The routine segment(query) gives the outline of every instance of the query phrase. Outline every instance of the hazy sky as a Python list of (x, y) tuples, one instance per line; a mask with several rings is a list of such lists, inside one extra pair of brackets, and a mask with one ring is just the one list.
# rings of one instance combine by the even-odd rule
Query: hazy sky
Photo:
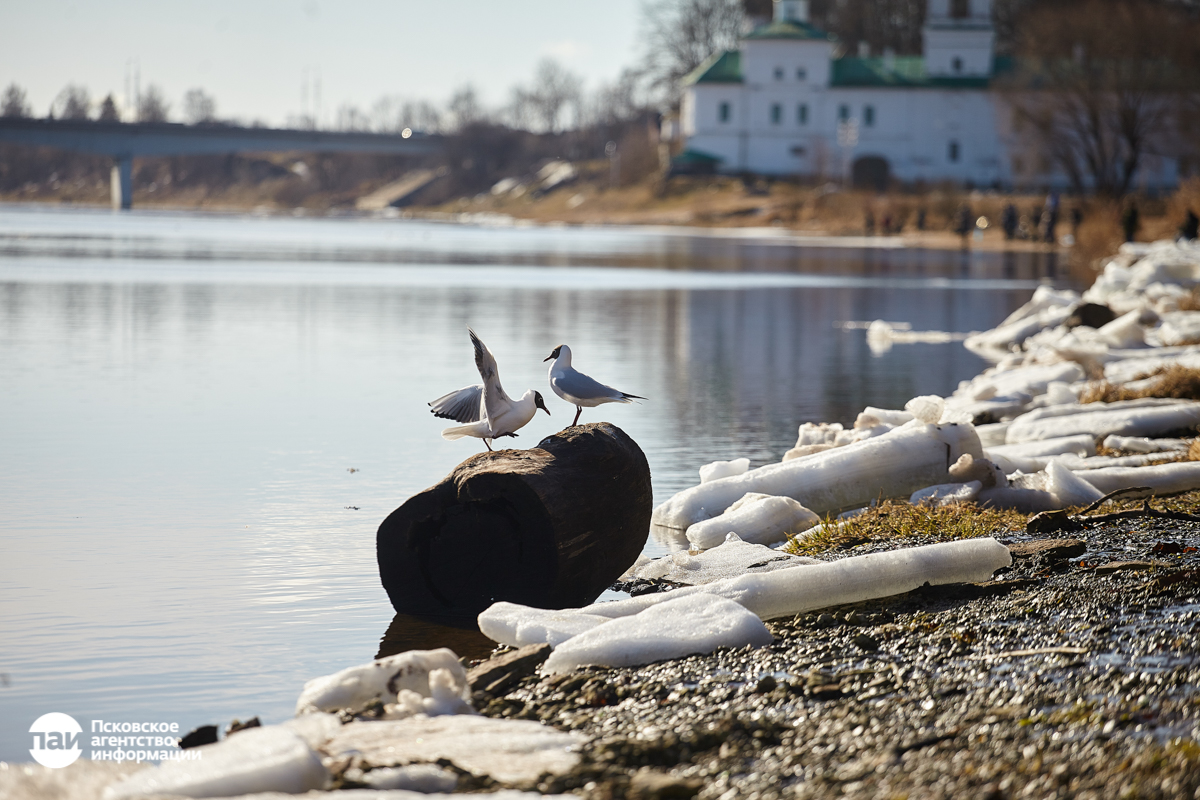
[(216, 98), (218, 115), (281, 124), (300, 111), (305, 73), (320, 76), (322, 117), (332, 123), (339, 106), (348, 102), (366, 110), (383, 94), (443, 102), (460, 84), (473, 83), (487, 107), (505, 103), (510, 86), (529, 80), (538, 61), (549, 55), (585, 78), (589, 89), (613, 79), (637, 58), (641, 0), (608, 0), (591, 4), (572, 0), (285, 0), (93, 0), (0, 0), (0, 88), (14, 82), (24, 88), (37, 116), (44, 116), (57, 93), (70, 81), (86, 86), (97, 101), (110, 91), (122, 97), (133, 62), (140, 66), (141, 87), (157, 83), (171, 103), (173, 118), (178, 118), (184, 91), (200, 86)]

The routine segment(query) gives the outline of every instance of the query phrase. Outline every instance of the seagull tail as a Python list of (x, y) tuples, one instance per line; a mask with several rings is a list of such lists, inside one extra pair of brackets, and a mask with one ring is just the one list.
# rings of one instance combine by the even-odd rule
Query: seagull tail
[(630, 403), (634, 400), (643, 400), (647, 399), (647, 398), (622, 392), (621, 395), (621, 402)]
[(463, 425), (444, 429), (441, 434), (444, 439), (449, 440), (454, 440), (471, 435), (474, 428), (474, 425)]

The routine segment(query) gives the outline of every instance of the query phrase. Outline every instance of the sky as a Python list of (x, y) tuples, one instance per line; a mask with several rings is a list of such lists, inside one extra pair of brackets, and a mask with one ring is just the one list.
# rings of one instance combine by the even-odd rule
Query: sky
[(0, 0), (0, 89), (14, 82), (25, 90), (35, 116), (44, 116), (60, 90), (70, 82), (86, 86), (95, 102), (111, 92), (120, 100), (135, 69), (140, 73), (140, 86), (159, 85), (171, 105), (173, 118), (179, 119), (184, 91), (198, 87), (216, 98), (218, 116), (278, 125), (303, 112), (306, 78), (310, 106), (319, 75), (322, 123), (333, 124), (339, 107), (348, 103), (366, 111), (383, 95), (444, 102), (456, 88), (472, 83), (487, 108), (505, 104), (512, 86), (530, 81), (538, 61), (549, 56), (584, 78), (588, 90), (611, 81), (637, 60), (641, 0), (607, 0), (601, 4), (567, 0), (295, 0)]

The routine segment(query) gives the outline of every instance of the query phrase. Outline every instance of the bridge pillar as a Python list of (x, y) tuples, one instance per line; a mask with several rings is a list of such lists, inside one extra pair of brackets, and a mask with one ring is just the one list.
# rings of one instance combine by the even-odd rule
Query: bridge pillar
[(133, 160), (131, 155), (124, 155), (116, 158), (111, 169), (111, 194), (112, 206), (114, 210), (128, 210), (132, 208), (132, 168)]

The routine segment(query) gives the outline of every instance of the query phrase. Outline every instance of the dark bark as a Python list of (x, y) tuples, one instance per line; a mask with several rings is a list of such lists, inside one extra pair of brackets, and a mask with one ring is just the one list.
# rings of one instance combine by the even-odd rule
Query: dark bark
[(649, 465), (637, 444), (620, 429), (606, 422), (575, 426), (541, 441), (536, 449), (485, 452), (466, 460), (439, 484), (409, 499), (382, 523), (377, 533), (377, 553), (382, 583), (398, 612), (445, 620), (470, 621), (493, 602), (504, 600), (544, 608), (569, 608), (589, 604), (635, 561), (648, 535), (652, 505)]

